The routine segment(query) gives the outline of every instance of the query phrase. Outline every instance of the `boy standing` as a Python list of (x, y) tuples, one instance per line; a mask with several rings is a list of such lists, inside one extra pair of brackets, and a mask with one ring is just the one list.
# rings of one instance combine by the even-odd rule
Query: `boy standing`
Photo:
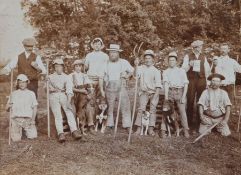
[[(137, 75), (140, 80), (139, 101), (139, 106), (137, 116), (135, 123), (136, 126), (137, 124), (137, 131), (134, 133), (139, 135), (141, 132), (141, 127), (142, 113), (147, 110), (146, 109), (147, 104), (150, 100), (150, 121), (148, 130), (148, 134), (152, 136), (156, 135), (155, 134), (154, 129), (156, 121), (156, 109), (159, 99), (159, 95), (161, 87), (162, 89), (161, 78), (161, 74), (159, 70), (153, 66), (154, 52), (151, 50), (146, 50), (144, 54), (144, 61), (145, 61), (144, 65), (137, 67)], [(136, 66), (137, 64), (138, 66), (139, 62), (137, 59), (135, 62)]]
[[(187, 118), (186, 109), (185, 110), (186, 104), (186, 98), (188, 86), (189, 81), (188, 81), (186, 73), (184, 69), (177, 67), (177, 56), (176, 52), (171, 52), (168, 57), (169, 66), (170, 67), (163, 72), (163, 77), (165, 96), (165, 100), (169, 100), (174, 103), (174, 101), (177, 105), (180, 115), (181, 119), (181, 123), (184, 129), (184, 136), (189, 139), (189, 130)], [(165, 137), (165, 133), (166, 127), (165, 129), (165, 125), (162, 121), (162, 136)]]
[(83, 73), (84, 63), (82, 60), (75, 60), (73, 64), (74, 66), (74, 72), (70, 74), (70, 78), (72, 81), (73, 86), (73, 90), (75, 94), (75, 98), (76, 114), (80, 121), (81, 129), (81, 130), (84, 135), (84, 127), (87, 121), (87, 123), (91, 134), (95, 134), (94, 128), (95, 108), (95, 102), (93, 98), (93, 96), (92, 81), (89, 79), (87, 74)]
[(21, 140), (22, 136), (22, 130), (24, 130), (26, 134), (27, 138), (32, 139), (37, 138), (37, 132), (35, 124), (35, 119), (37, 111), (37, 105), (38, 105), (35, 94), (34, 92), (29, 90), (27, 87), (29, 80), (27, 76), (23, 74), (19, 74), (17, 77), (17, 90), (14, 91), (11, 95), (10, 100), (7, 105), (7, 109), (11, 108), (12, 110), (11, 123), (11, 134), (11, 138), (14, 142), (19, 141)]

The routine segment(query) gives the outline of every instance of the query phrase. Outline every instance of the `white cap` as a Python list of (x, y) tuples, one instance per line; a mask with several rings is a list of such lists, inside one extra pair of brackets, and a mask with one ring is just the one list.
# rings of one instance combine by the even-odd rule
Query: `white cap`
[(177, 59), (177, 53), (174, 51), (173, 51), (169, 53), (168, 57), (176, 57)]
[(25, 81), (29, 81), (28, 77), (24, 74), (20, 74), (17, 76), (17, 80)]
[(84, 60), (83, 60), (77, 59), (79, 60), (75, 60), (73, 63), (73, 65), (80, 65), (84, 64)]
[(191, 44), (192, 47), (196, 47), (200, 46), (204, 44), (204, 42), (200, 40), (195, 40), (197, 41), (193, 41)]
[(151, 55), (153, 58), (155, 55), (154, 51), (149, 49), (150, 50), (146, 50), (144, 53), (144, 56), (149, 55)]
[(60, 58), (58, 58), (54, 60), (53, 63), (53, 64), (57, 64), (64, 65), (64, 63), (62, 59)]

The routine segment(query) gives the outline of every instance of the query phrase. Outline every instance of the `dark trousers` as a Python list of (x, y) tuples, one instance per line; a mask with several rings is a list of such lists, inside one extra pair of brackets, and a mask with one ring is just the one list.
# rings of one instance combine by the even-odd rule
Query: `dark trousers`
[[(198, 130), (200, 122), (200, 118), (199, 113), (197, 109), (197, 108), (198, 107), (193, 105), (197, 103), (202, 93), (206, 88), (206, 79), (204, 78), (200, 78), (197, 74), (195, 77), (191, 78), (189, 78), (189, 82), (187, 96), (187, 108), (188, 124), (191, 129)], [(196, 103), (195, 102), (195, 97), (196, 99)], [(195, 107), (196, 109), (195, 111), (194, 109)], [(196, 111), (196, 114), (195, 112)]]
[(28, 89), (34, 92), (36, 96), (37, 99), (38, 97), (38, 80), (30, 80), (30, 82), (27, 87), (28, 87)]

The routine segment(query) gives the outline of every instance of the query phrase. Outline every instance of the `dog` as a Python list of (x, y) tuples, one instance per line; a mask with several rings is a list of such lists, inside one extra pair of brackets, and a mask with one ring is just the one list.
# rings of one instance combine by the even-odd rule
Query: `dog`
[(177, 119), (177, 114), (175, 110), (175, 106), (173, 102), (166, 100), (165, 100), (163, 104), (162, 113), (163, 111), (163, 120), (165, 124), (167, 132), (168, 132), (168, 137), (171, 137), (171, 129), (174, 129), (176, 133), (176, 136), (179, 137), (180, 135), (180, 130), (179, 125)]
[(106, 125), (107, 115), (107, 111), (108, 107), (106, 102), (105, 99), (101, 99), (100, 101), (100, 105), (99, 103), (96, 117), (96, 121), (95, 130), (97, 133), (99, 125), (101, 125), (101, 133), (104, 133), (105, 131)]
[(147, 111), (143, 111), (141, 119), (141, 134), (139, 135), (143, 135), (144, 129), (145, 126), (145, 131), (144, 135), (147, 135), (148, 127), (149, 129), (150, 119), (150, 113)]

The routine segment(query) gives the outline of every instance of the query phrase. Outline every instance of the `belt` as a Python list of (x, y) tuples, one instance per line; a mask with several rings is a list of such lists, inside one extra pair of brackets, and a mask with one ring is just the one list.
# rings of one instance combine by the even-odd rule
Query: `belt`
[(57, 93), (65, 93), (65, 90), (60, 90), (56, 92), (50, 92), (50, 94)]
[(205, 115), (211, 118), (216, 119), (220, 118), (225, 116), (226, 115), (222, 115), (215, 117), (209, 114), (207, 114), (204, 110), (204, 115)]
[(184, 88), (182, 87), (178, 87), (180, 88), (174, 87), (169, 87), (170, 90), (182, 90)]

